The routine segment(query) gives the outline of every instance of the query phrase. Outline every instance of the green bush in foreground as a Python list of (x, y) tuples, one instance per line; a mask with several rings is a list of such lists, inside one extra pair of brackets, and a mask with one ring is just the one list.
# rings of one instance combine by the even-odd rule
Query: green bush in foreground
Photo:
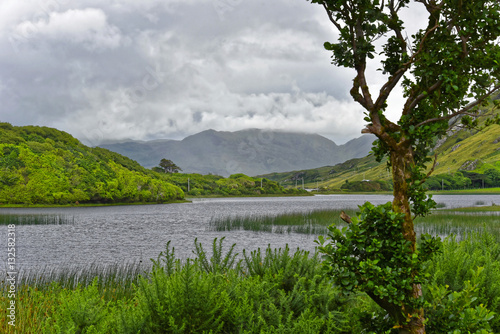
[[(397, 332), (382, 309), (363, 293), (344, 294), (322, 273), (320, 256), (300, 250), (291, 253), (290, 248), (257, 250), (238, 256), (232, 247), (223, 252), (223, 239), (215, 239), (209, 253), (195, 240), (195, 258), (183, 261), (175, 257), (175, 251), (168, 242), (165, 249), (154, 262), (151, 270), (135, 279), (126, 277), (134, 282), (131, 293), (124, 293), (120, 286), (125, 280), (115, 277), (115, 287), (111, 281), (80, 279), (86, 285), (73, 287), (58, 281), (45, 285), (20, 286), (17, 298), (19, 305), (18, 322), (15, 329), (0, 320), (0, 327), (7, 333), (234, 333), (386, 333)], [(444, 241), (443, 252), (424, 264), (423, 274), (429, 275), (429, 283), (424, 286), (424, 303), (427, 333), (500, 333), (499, 312), (500, 245), (490, 234), (474, 234), (461, 241), (451, 237)], [(0, 299), (0, 306), (4, 309), (9, 301), (4, 291)]]

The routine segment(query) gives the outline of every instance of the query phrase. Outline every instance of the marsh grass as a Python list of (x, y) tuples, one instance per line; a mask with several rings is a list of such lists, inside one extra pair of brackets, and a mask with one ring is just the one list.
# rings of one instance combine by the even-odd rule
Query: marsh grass
[[(17, 280), (18, 287), (30, 287), (39, 291), (52, 290), (56, 285), (58, 289), (65, 289), (72, 290), (89, 286), (97, 279), (96, 283), (99, 291), (103, 295), (106, 300), (115, 300), (130, 297), (132, 292), (132, 286), (138, 282), (140, 276), (148, 272), (150, 268), (141, 262), (132, 262), (128, 263), (108, 265), (92, 264), (84, 267), (70, 266), (63, 266), (56, 268), (48, 266), (40, 268), (21, 270), (18, 275)], [(5, 290), (5, 285), (1, 287)]]
[[(328, 233), (328, 226), (334, 223), (339, 227), (345, 226), (345, 223), (339, 218), (341, 210), (316, 210), (303, 213), (297, 212), (270, 216), (256, 215), (221, 217), (215, 217), (211, 219), (209, 226), (209, 230), (214, 231), (227, 231), (242, 230), (282, 234), (287, 233), (298, 233), (312, 235), (319, 235)], [(427, 233), (433, 235), (445, 236), (454, 234), (460, 237), (471, 232), (487, 231), (500, 237), (500, 216), (490, 212), (471, 212), (435, 210), (433, 213), (423, 218), (419, 218), (415, 220), (415, 229), (418, 234)], [(346, 213), (351, 216), (356, 216), (355, 210), (346, 210)]]
[(73, 224), (75, 220), (73, 216), (57, 214), (0, 214), (0, 225), (7, 225), (11, 224), (20, 225), (54, 225), (69, 224)]
[[(339, 217), (342, 210), (313, 210), (306, 212), (295, 212), (269, 216), (261, 215), (251, 215), (220, 217), (213, 217), (210, 221), (208, 229), (211, 231), (225, 231), (244, 230), (258, 232), (278, 233), (279, 234), (289, 233), (316, 234), (322, 234), (326, 233), (328, 226), (334, 223), (339, 224), (345, 224)], [(346, 210), (347, 215), (355, 215), (355, 210)]]
[[(146, 275), (150, 268), (139, 262), (134, 262), (107, 266), (95, 264), (80, 268), (75, 266), (62, 266), (58, 269), (49, 266), (27, 270), (20, 270), (17, 276), (15, 301), (16, 305), (16, 327), (8, 325), (9, 318), (0, 316), (0, 326), (4, 333), (47, 333), (52, 331), (45, 328), (51, 322), (54, 315), (61, 310), (61, 301), (66, 295), (94, 287), (104, 303), (113, 303), (119, 301), (126, 303), (132, 300), (136, 289), (134, 287), (139, 283), (141, 276)], [(6, 282), (0, 281), (0, 307), (5, 310), (12, 299), (8, 297)], [(2, 273), (3, 278), (7, 276)]]
[(497, 237), (500, 238), (500, 216), (493, 213), (483, 212), (435, 211), (430, 215), (415, 220), (415, 229), (418, 234), (425, 233), (442, 236), (455, 235), (461, 238), (473, 232), (488, 232)]
[[(234, 245), (223, 247), (223, 239), (217, 239), (206, 249), (195, 239), (194, 259), (181, 260), (175, 256), (175, 249), (167, 243), (165, 249), (145, 272), (142, 262), (111, 266), (93, 265), (80, 269), (72, 266), (57, 272), (47, 267), (39, 269), (36, 274), (20, 276), (16, 299), (16, 327), (7, 326), (8, 317), (0, 317), (0, 332), (9, 333), (190, 333), (275, 333), (279, 327), (285, 333), (337, 333), (388, 332), (393, 324), (383, 321), (386, 315), (363, 294), (344, 294), (332, 284), (322, 268), (320, 255), (298, 249), (294, 252), (289, 247), (274, 249), (270, 246), (248, 252), (243, 250), (243, 258), (238, 259)], [(499, 266), (500, 244), (489, 234), (471, 234), (461, 241), (451, 237), (445, 239), (443, 250), (425, 269), (431, 278), (424, 296), (429, 306), (425, 311), (429, 316), (429, 328), (437, 329), (453, 320), (455, 325), (464, 332), (476, 332), (491, 325), (492, 332), (500, 333), (500, 321), (481, 311), (488, 311), (483, 304), (498, 314), (500, 310), (499, 284), (500, 274)], [(5, 310), (9, 302), (3, 283), (0, 292), (0, 307)], [(479, 288), (467, 290), (468, 279)], [(126, 285), (130, 292), (117, 293)], [(467, 314), (466, 318), (453, 316), (457, 314)]]

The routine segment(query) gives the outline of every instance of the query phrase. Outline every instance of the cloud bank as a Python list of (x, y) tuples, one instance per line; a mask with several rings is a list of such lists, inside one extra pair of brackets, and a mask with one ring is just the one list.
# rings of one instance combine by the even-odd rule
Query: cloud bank
[(97, 145), (105, 141), (130, 139), (145, 140), (163, 138), (178, 139), (210, 128), (225, 131), (234, 131), (249, 128), (276, 129), (318, 133), (341, 143), (358, 136), (363, 125), (362, 109), (349, 96), (353, 72), (330, 65), (330, 54), (322, 48), (325, 41), (334, 39), (335, 34), (320, 7), (303, 1), (292, 2), (285, 0), (266, 1), (216, 0), (154, 0), (140, 1), (54, 0), (30, 1), (4, 0), (0, 6), (0, 97), (3, 103), (0, 120), (17, 125), (31, 124), (55, 127), (68, 132), (90, 145)]

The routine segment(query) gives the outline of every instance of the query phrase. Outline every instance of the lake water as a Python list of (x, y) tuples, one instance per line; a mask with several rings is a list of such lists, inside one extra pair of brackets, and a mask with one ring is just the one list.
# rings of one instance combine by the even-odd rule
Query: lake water
[[(209, 222), (212, 217), (230, 215), (257, 214), (275, 214), (294, 211), (306, 211), (316, 209), (345, 209), (354, 208), (368, 200), (376, 205), (392, 200), (392, 195), (320, 195), (311, 197), (234, 198), (196, 199), (191, 203), (156, 205), (144, 205), (101, 207), (41, 208), (0, 208), (0, 214), (49, 214), (64, 215), (75, 218), (73, 223), (60, 225), (16, 225), (16, 261), (18, 269), (27, 269), (35, 267), (64, 267), (70, 265), (82, 266), (92, 264), (110, 264), (139, 261), (150, 263), (149, 258), (155, 258), (164, 248), (167, 241), (171, 240), (171, 245), (175, 247), (176, 255), (181, 258), (191, 257), (195, 238), (202, 242), (205, 248), (209, 248), (214, 238), (226, 236), (226, 248), (236, 242), (238, 253), (243, 249), (251, 250), (265, 247), (269, 244), (274, 248), (284, 247), (287, 243), (291, 249), (299, 248), (309, 250), (315, 250), (314, 236), (299, 234), (272, 234), (261, 232), (242, 231), (220, 232), (208, 231)], [(473, 206), (480, 201), (487, 205), (500, 202), (500, 195), (437, 195), (433, 197), (436, 202), (445, 204), (447, 208)], [(5, 266), (7, 256), (7, 226), (0, 226), (0, 246), (2, 250), (1, 260)]]

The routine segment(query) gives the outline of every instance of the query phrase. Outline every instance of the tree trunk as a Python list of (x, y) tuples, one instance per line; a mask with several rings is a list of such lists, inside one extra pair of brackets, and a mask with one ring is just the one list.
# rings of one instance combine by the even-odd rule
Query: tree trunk
[[(413, 218), (411, 214), (410, 203), (408, 194), (409, 180), (411, 176), (411, 167), (414, 162), (412, 148), (408, 145), (401, 145), (391, 152), (390, 159), (392, 168), (392, 172), (394, 187), (393, 193), (394, 197), (393, 202), (393, 211), (405, 214), (405, 218), (403, 223), (401, 232), (406, 240), (410, 241), (410, 250), (412, 253), (416, 251), (416, 234), (414, 230)], [(403, 317), (411, 316), (410, 321), (401, 327), (399, 333), (420, 334), (425, 333), (424, 316), (424, 312), (423, 308), (415, 309), (407, 305), (402, 305)], [(410, 298), (419, 299), (422, 295), (421, 284), (414, 284)]]

